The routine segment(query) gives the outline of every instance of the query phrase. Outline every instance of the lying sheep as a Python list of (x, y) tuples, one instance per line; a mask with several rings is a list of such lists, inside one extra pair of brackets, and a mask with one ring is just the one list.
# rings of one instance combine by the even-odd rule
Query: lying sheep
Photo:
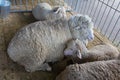
[(94, 61), (107, 60), (114, 59), (118, 57), (120, 53), (119, 52), (117, 48), (108, 43), (104, 43), (100, 45), (95, 46), (92, 48), (88, 50), (85, 45), (84, 43), (77, 39), (76, 40), (72, 40), (67, 43), (67, 47), (64, 52), (64, 55), (68, 56), (69, 55), (75, 56), (73, 57), (75, 58), (79, 57), (77, 58), (81, 60), (78, 60), (78, 62), (87, 62)]
[(39, 3), (39, 4), (34, 7), (36, 8), (33, 8), (32, 13), (34, 17), (38, 20), (42, 20), (40, 21), (45, 20), (54, 20), (62, 18), (61, 19), (67, 18), (66, 17), (66, 11), (64, 7), (56, 7), (52, 9), (52, 7), (47, 3)]
[(109, 60), (107, 61), (100, 61), (92, 62), (81, 64), (75, 64), (65, 67), (67, 68), (56, 77), (56, 80), (120, 80), (120, 60)]
[[(30, 24), (24, 27), (17, 32), (9, 44), (7, 51), (10, 58), (14, 61), (24, 66), (26, 70), (27, 71), (32, 72), (38, 70), (51, 70), (50, 66), (46, 63), (50, 62), (53, 62), (61, 60), (64, 56), (63, 51), (65, 47), (65, 43), (69, 40), (73, 38), (77, 38), (84, 42), (88, 40), (90, 40), (94, 39), (93, 30), (93, 26), (90, 25), (93, 24), (88, 17), (83, 15), (81, 16), (76, 15), (73, 19), (73, 17), (68, 20), (64, 20), (52, 22), (48, 20), (46, 21), (41, 21)], [(77, 35), (72, 37), (72, 35), (70, 34), (77, 34)], [(72, 33), (71, 32), (73, 30), (77, 32)], [(78, 24), (81, 23), (83, 24)]]

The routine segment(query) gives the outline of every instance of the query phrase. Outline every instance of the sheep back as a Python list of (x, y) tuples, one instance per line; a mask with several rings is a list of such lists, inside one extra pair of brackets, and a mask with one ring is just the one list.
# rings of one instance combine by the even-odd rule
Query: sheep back
[(108, 43), (104, 43), (104, 44), (99, 45), (92, 47), (94, 48), (89, 49), (88, 53), (87, 54), (92, 58), (96, 60), (109, 60), (118, 58), (119, 54), (120, 54), (117, 48), (112, 45)]
[(44, 62), (52, 62), (57, 61), (63, 58), (64, 55), (62, 54), (65, 47), (65, 42), (70, 39), (72, 38), (70, 33), (69, 28), (67, 25), (66, 21), (54, 22), (53, 23), (48, 21), (44, 21), (40, 22), (36, 22), (28, 25), (19, 30), (15, 35), (9, 44), (8, 48), (7, 50), (8, 54), (13, 61), (17, 62), (26, 67), (32, 66), (34, 67), (38, 67), (38, 65), (40, 65)]
[(107, 61), (101, 61), (91, 62), (83, 64), (74, 64), (67, 67), (66, 68), (64, 71), (57, 76), (56, 80), (119, 80), (120, 78), (120, 61), (118, 60), (111, 60)]

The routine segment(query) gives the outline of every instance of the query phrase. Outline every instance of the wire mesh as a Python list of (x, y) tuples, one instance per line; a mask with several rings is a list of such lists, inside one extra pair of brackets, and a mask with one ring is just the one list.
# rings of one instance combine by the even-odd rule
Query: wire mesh
[[(112, 41), (117, 47), (120, 47), (120, 25), (119, 27), (120, 23), (120, 0), (79, 0), (79, 2), (77, 2), (77, 5), (81, 5), (78, 7), (74, 7), (78, 9), (75, 9), (76, 12), (88, 15), (92, 18), (95, 24), (95, 28), (98, 29), (99, 33), (100, 32), (107, 37), (108, 37), (108, 39)], [(69, 0), (66, 0), (66, 1), (68, 4), (69, 6)], [(87, 2), (87, 3), (84, 2), (88, 1)], [(73, 0), (76, 1), (78, 0)], [(75, 4), (74, 6), (76, 6)]]

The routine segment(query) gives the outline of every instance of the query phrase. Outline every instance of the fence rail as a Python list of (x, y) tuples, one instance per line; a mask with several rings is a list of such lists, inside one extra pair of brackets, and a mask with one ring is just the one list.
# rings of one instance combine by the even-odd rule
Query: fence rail
[[(71, 6), (74, 11), (79, 13), (81, 14), (85, 14), (90, 16), (95, 24), (95, 28), (110, 40), (118, 47), (120, 47), (120, 0), (63, 0), (70, 6)], [(11, 12), (31, 12), (31, 10), (34, 6), (35, 5), (39, 2), (41, 1), (39, 0), (10, 0), (12, 4), (11, 8)]]

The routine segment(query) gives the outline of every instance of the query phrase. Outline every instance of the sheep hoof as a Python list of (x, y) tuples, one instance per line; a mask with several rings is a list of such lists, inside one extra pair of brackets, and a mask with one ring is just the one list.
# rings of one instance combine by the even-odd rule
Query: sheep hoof
[(37, 70), (47, 71), (51, 71), (53, 69), (46, 63), (45, 63), (41, 65)]

